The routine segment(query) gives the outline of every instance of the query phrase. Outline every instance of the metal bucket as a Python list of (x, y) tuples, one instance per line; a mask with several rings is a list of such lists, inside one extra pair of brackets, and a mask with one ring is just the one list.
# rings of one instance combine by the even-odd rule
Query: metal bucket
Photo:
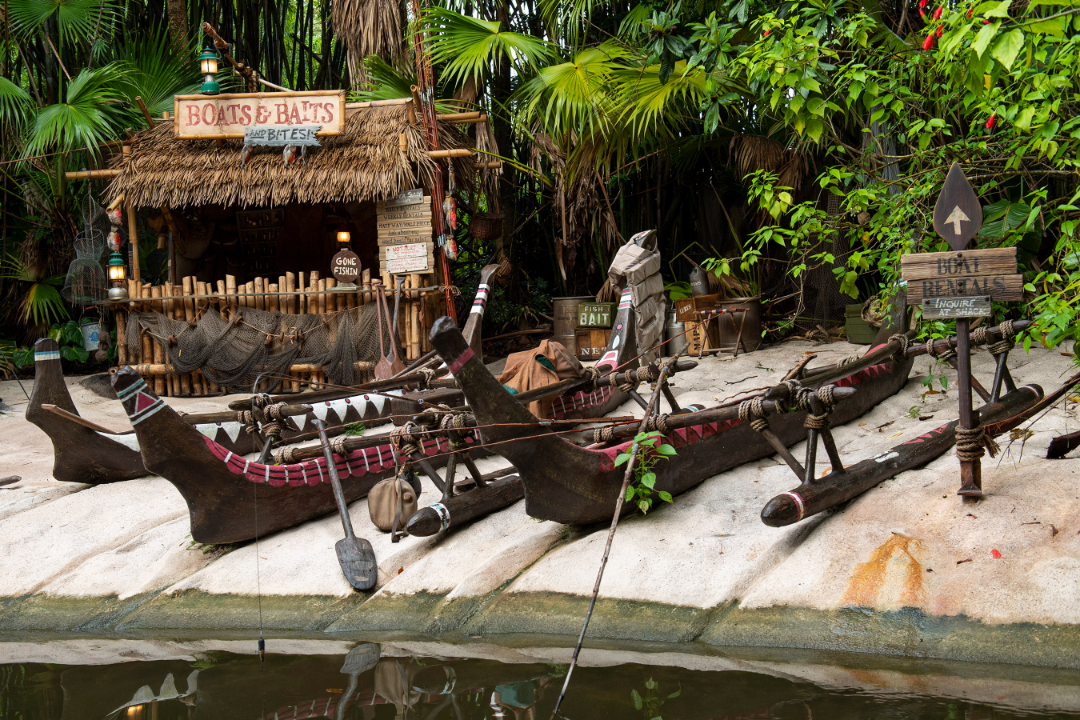
[(567, 297), (553, 298), (554, 336), (553, 340), (562, 344), (572, 355), (577, 356), (575, 333), (578, 326), (578, 305), (582, 302), (594, 301), (594, 296), (580, 296), (576, 297)]
[(664, 329), (664, 340), (669, 342), (665, 342), (663, 356), (673, 356), (681, 352), (687, 346), (688, 341), (685, 335), (685, 323), (677, 320), (674, 306), (666, 314), (666, 319)]
[(101, 328), (98, 322), (94, 322), (79, 326), (83, 339), (84, 349), (90, 353), (100, 348), (100, 340)]

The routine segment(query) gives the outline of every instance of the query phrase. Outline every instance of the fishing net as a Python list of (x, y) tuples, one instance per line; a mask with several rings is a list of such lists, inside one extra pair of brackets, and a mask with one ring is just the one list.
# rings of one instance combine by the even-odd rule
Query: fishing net
[(75, 305), (84, 306), (94, 304), (106, 298), (106, 277), (100, 260), (106, 248), (106, 239), (110, 226), (103, 209), (88, 193), (81, 204), (83, 224), (83, 232), (78, 235), (74, 241), (75, 259), (70, 263), (61, 293), (66, 300)]
[(138, 357), (143, 332), (160, 345), (178, 375), (200, 369), (211, 382), (227, 389), (244, 392), (250, 391), (258, 376), (265, 373), (270, 387), (260, 386), (263, 392), (275, 392), (281, 383), (280, 376), (289, 375), (291, 365), (312, 365), (325, 372), (331, 383), (348, 386), (358, 383), (357, 362), (377, 362), (380, 356), (379, 328), (382, 327), (382, 342), (388, 355), (393, 342), (399, 358), (403, 357), (400, 346), (384, 323), (378, 321), (377, 303), (326, 315), (293, 315), (242, 307), (224, 316), (211, 309), (192, 324), (155, 312), (133, 312), (128, 315), (125, 342), (130, 357)]

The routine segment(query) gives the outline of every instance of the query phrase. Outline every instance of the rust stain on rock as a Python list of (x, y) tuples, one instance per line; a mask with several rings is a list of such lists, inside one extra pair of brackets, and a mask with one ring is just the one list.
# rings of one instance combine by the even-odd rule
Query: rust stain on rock
[(889, 539), (873, 551), (867, 561), (856, 566), (849, 580), (841, 601), (842, 605), (885, 608), (890, 607), (924, 607), (926, 603), (925, 572), (921, 560), (923, 550), (922, 541), (900, 533), (893, 533)]

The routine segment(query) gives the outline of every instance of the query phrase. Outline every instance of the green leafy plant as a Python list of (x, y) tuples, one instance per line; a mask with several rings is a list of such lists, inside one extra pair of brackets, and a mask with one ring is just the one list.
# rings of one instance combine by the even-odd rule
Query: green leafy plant
[[(635, 440), (639, 447), (634, 469), (634, 480), (628, 485), (625, 501), (634, 503), (644, 515), (654, 503), (653, 492), (662, 500), (669, 503), (673, 502), (670, 493), (663, 491), (655, 491), (656, 475), (654, 469), (657, 463), (677, 454), (674, 447), (663, 442), (663, 435), (657, 431), (638, 433)], [(618, 455), (615, 460), (616, 467), (628, 462), (631, 457), (632, 443), (626, 450)]]
[(663, 697), (659, 690), (659, 683), (650, 677), (645, 683), (645, 691), (643, 695), (635, 689), (631, 689), (631, 698), (635, 709), (642, 712), (642, 716), (648, 720), (662, 720), (660, 710), (667, 700), (678, 698), (681, 694), (681, 688)]
[(366, 427), (363, 422), (357, 422), (355, 423), (346, 424), (343, 429), (343, 434), (353, 436), (362, 436), (366, 431)]
[(54, 324), (51, 328), (48, 336), (60, 345), (60, 355), (62, 359), (73, 362), (86, 363), (89, 359), (89, 352), (85, 349), (82, 335), (81, 326), (92, 322), (84, 318), (81, 322), (70, 320), (61, 324)]

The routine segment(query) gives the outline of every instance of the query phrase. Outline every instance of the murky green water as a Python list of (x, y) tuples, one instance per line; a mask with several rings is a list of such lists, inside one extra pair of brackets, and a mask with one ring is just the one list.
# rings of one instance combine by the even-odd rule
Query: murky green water
[[(99, 664), (77, 665), (18, 661), (17, 653), (42, 658), (41, 652), (0, 645), (0, 699), (0, 720), (163, 720), (220, 719), (238, 720), (322, 718), (448, 720), (537, 720), (550, 718), (567, 666), (528, 658), (528, 653), (510, 652), (518, 662), (416, 656), (399, 646), (363, 643), (344, 654), (268, 655), (262, 664), (257, 656), (202, 649), (164, 660), (120, 660), (147, 656), (139, 647), (87, 659)], [(640, 719), (687, 720), (879, 718), (937, 718), (953, 720), (1035, 717), (1080, 718), (1080, 676), (1061, 671), (1011, 670), (996, 679), (972, 665), (964, 669), (929, 665), (924, 670), (861, 667), (857, 659), (844, 665), (783, 659), (743, 660), (663, 653), (652, 656), (639, 653), (593, 651), (593, 666), (577, 667), (560, 716), (572, 720)], [(60, 651), (55, 657), (70, 660), (80, 654)], [(625, 662), (628, 657), (652, 662)]]

